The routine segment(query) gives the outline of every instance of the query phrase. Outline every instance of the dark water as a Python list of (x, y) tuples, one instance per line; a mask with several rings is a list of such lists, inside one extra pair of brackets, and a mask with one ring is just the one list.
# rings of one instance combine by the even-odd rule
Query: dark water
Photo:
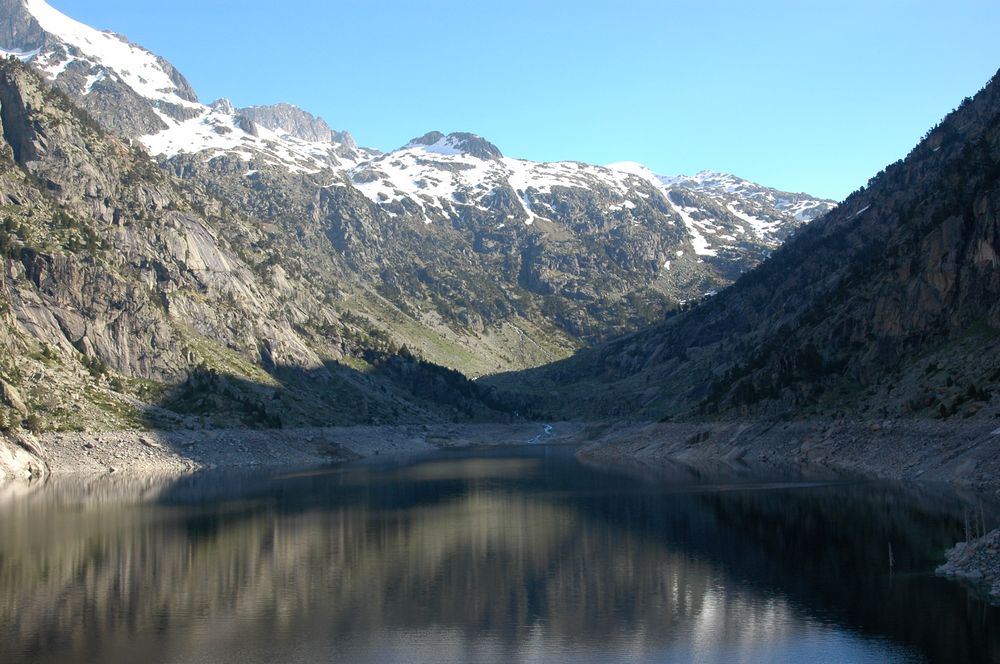
[(950, 492), (878, 483), (718, 479), (680, 470), (644, 477), (579, 465), (566, 449), (537, 448), (445, 455), (393, 466), (357, 465), (303, 473), (243, 475), (207, 474), (179, 481), (76, 481), (0, 493), (0, 662), (739, 662), (1000, 662), (1000, 613), (954, 583), (930, 575), (946, 547), (962, 537), (968, 498)]

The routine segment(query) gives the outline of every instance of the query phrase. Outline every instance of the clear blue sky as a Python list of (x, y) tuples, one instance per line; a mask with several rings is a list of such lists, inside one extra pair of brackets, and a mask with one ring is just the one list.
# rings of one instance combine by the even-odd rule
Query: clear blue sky
[(204, 102), (227, 95), (237, 106), (288, 101), (325, 118), (334, 128), (349, 130), (361, 144), (388, 151), (429, 130), (478, 132), (508, 155), (538, 160), (639, 161), (666, 175), (708, 169), (726, 171), (778, 188), (842, 198), (887, 164), (905, 155), (928, 128), (987, 82), (1000, 66), (1000, 3), (995, 0), (852, 0), (763, 2), (587, 0), (270, 0), (48, 0), (53, 6), (87, 24), (120, 32), (173, 62), (188, 78)]

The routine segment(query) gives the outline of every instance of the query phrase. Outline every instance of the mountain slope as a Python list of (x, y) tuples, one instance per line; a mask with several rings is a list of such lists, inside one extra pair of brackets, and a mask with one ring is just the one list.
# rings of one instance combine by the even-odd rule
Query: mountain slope
[(0, 61), (0, 306), (0, 425), (59, 429), (149, 426), (261, 426), (401, 421), (420, 422), (481, 417), (490, 411), (477, 400), (472, 385), (458, 374), (417, 359), (360, 315), (340, 308), (310, 285), (303, 274), (287, 271), (277, 262), (284, 246), (264, 230), (233, 213), (209, 194), (167, 174), (141, 149), (105, 133), (61, 93), (50, 88), (16, 59)]
[[(293, 265), (284, 270), (308, 273), (314, 288), (367, 316), (399, 345), (407, 344), (429, 359), (474, 375), (554, 361), (581, 346), (647, 325), (679, 305), (717, 290), (763, 259), (808, 217), (780, 203), (794, 195), (759, 196), (759, 185), (722, 193), (677, 178), (663, 178), (637, 166), (604, 168), (571, 162), (543, 164), (504, 157), (499, 148), (473, 134), (432, 132), (389, 154), (358, 147), (347, 132), (334, 132), (325, 122), (287, 104), (236, 109), (226, 99), (203, 105), (180, 74), (167, 62), (114, 34), (95, 31), (60, 14), (41, 0), (1, 0), (0, 47), (35, 66), (109, 130), (142, 143), (167, 170), (220, 201), (233, 212), (289, 238), (282, 245)], [(832, 202), (798, 197), (817, 211), (832, 207)]]
[(1000, 374), (1000, 229), (1000, 80), (996, 78), (931, 131), (906, 159), (891, 165), (833, 211), (798, 233), (769, 259), (708, 302), (652, 328), (582, 353), (572, 359), (534, 372), (498, 378), (493, 385), (559, 414), (591, 414), (668, 417), (803, 416), (811, 414), (863, 413), (890, 416), (990, 415), (999, 411), (995, 394)]

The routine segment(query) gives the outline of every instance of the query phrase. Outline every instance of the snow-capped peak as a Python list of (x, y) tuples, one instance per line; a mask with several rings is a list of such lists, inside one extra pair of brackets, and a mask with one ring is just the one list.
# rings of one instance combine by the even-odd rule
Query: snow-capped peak
[(605, 167), (613, 171), (630, 175), (634, 175), (650, 182), (659, 182), (661, 177), (657, 175), (646, 166), (640, 163), (632, 161), (624, 161), (607, 164)]
[(485, 139), (475, 134), (464, 132), (457, 132), (445, 135), (438, 131), (432, 131), (420, 137), (413, 139), (400, 150), (410, 150), (415, 149), (434, 154), (449, 156), (464, 154), (484, 160), (495, 160), (502, 159), (503, 155), (497, 147)]
[(52, 7), (44, 0), (24, 0), (26, 9), (45, 32), (59, 39), (68, 47), (69, 53), (60, 58), (53, 51), (41, 68), (52, 77), (56, 76), (74, 60), (81, 59), (113, 71), (121, 80), (140, 96), (150, 100), (186, 107), (198, 106), (197, 101), (187, 84), (181, 80), (167, 63), (158, 57), (117, 34), (97, 30), (66, 16)]
[(357, 148), (347, 132), (333, 132), (326, 122), (289, 103), (235, 109), (227, 99), (203, 106), (180, 74), (168, 62), (116, 34), (95, 30), (60, 13), (42, 0), (20, 0), (5, 32), (11, 43), (0, 43), (7, 52), (29, 60), (64, 90), (80, 96), (88, 110), (106, 113), (100, 119), (125, 134), (139, 137), (152, 154), (168, 158), (185, 152), (206, 160), (225, 155), (302, 174), (333, 170), (346, 174), (359, 191), (390, 214), (420, 214), (426, 223), (458, 213), (464, 207), (493, 213), (497, 203), (507, 214), (528, 224), (562, 215), (561, 196), (580, 197), (572, 191), (599, 192), (592, 206), (626, 223), (643, 223), (643, 215), (664, 213), (664, 206), (632, 214), (656, 190), (674, 212), (668, 216), (685, 224), (696, 255), (713, 256), (738, 240), (723, 228), (738, 226), (768, 242), (780, 236), (793, 214), (800, 221), (813, 218), (832, 207), (832, 202), (776, 191), (727, 174), (705, 170), (693, 176), (661, 176), (637, 162), (619, 162), (603, 167), (573, 162), (539, 163), (505, 157), (497, 147), (477, 134), (430, 132), (387, 154)]
[[(226, 153), (248, 161), (256, 159), (295, 172), (318, 172), (325, 169), (352, 166), (360, 157), (348, 133), (334, 133), (322, 121), (301, 111), (284, 127), (281, 122), (257, 122), (255, 118), (267, 108), (235, 109), (230, 101), (222, 98), (210, 105), (202, 105), (186, 80), (169, 62), (115, 33), (96, 30), (61, 13), (43, 0), (9, 0), (10, 10), (0, 16), (0, 50), (30, 63), (59, 88), (78, 97), (86, 110), (115, 131), (140, 140), (153, 155), (169, 157), (182, 153), (203, 154), (206, 159)], [(302, 129), (311, 122), (315, 137)]]
[(691, 176), (677, 176), (669, 179), (670, 185), (682, 187), (717, 197), (740, 197), (743, 207), (755, 203), (766, 204), (801, 221), (809, 221), (825, 214), (836, 206), (835, 201), (816, 198), (807, 194), (780, 191), (730, 174), (707, 170), (703, 170)]

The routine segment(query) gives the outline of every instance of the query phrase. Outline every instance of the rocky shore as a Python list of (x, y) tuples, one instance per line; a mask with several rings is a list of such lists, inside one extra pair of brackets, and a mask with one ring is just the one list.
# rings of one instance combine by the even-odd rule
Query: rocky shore
[(411, 454), (446, 448), (504, 444), (553, 443), (580, 445), (579, 457), (601, 463), (654, 465), (661, 463), (752, 465), (794, 469), (827, 469), (877, 478), (945, 482), (1000, 492), (1000, 423), (992, 421), (889, 420), (856, 422), (818, 421), (731, 423), (651, 423), (645, 422), (397, 425), (317, 428), (78, 432), (54, 432), (35, 435), (21, 431), (0, 436), (0, 479), (67, 473), (181, 473), (208, 467), (275, 466), (304, 466), (390, 454)]
[(986, 590), (994, 602), (1000, 602), (1000, 530), (993, 530), (984, 536), (957, 544), (946, 553), (947, 562), (937, 569), (938, 574), (959, 579)]
[(797, 469), (822, 468), (874, 478), (946, 482), (1000, 492), (1000, 422), (983, 420), (944, 421), (936, 420), (816, 421), (729, 423), (615, 423), (589, 429), (589, 441), (580, 449), (579, 456), (596, 462), (656, 464), (665, 462), (698, 464), (715, 463), (780, 466)]
[(68, 432), (38, 434), (19, 432), (0, 437), (0, 480), (41, 478), (53, 474), (181, 474), (211, 467), (312, 466), (383, 455), (410, 455), (441, 449), (504, 444), (569, 443), (577, 441), (584, 426), (576, 423), (558, 423), (551, 425), (528, 423), (520, 424), (413, 425), (255, 430), (215, 430)]

